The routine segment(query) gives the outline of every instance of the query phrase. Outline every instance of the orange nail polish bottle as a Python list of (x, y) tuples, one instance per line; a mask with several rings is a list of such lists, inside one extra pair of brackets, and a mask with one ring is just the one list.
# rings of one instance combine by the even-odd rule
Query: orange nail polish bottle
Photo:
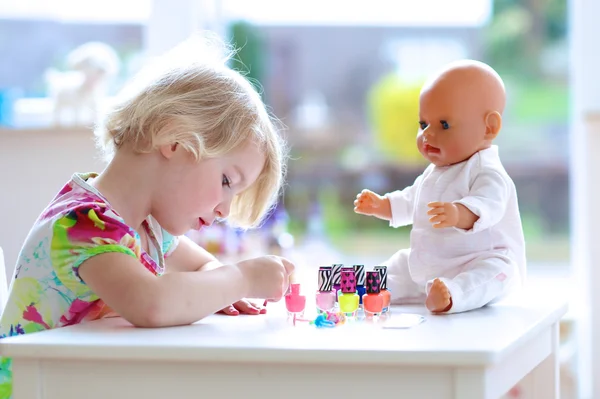
[(380, 315), (383, 309), (384, 297), (380, 291), (380, 283), (381, 279), (378, 271), (367, 271), (366, 274), (366, 294), (362, 296), (364, 311), (367, 316)]
[(379, 272), (381, 282), (380, 283), (380, 292), (383, 297), (383, 306), (382, 313), (384, 314), (388, 312), (390, 308), (391, 294), (387, 288), (387, 266), (375, 266), (374, 269)]

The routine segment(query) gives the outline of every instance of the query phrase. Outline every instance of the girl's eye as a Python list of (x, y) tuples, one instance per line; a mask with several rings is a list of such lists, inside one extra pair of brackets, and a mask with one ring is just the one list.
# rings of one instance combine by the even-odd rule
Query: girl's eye
[(427, 123), (423, 121), (419, 121), (420, 128), (423, 130), (427, 128)]
[(222, 185), (227, 187), (230, 188), (231, 182), (228, 177), (224, 174), (223, 173), (222, 180)]
[(440, 122), (443, 129), (445, 130), (449, 129), (449, 125), (447, 121), (443, 120), (440, 121)]

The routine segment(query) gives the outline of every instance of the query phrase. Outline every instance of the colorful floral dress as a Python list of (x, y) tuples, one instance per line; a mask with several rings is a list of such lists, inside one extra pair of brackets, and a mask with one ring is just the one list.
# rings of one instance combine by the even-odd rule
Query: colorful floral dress
[[(20, 253), (9, 291), (8, 301), (0, 319), (0, 338), (61, 327), (115, 315), (78, 275), (78, 267), (86, 260), (98, 254), (113, 252), (118, 252), (137, 258), (149, 272), (160, 277), (164, 271), (164, 260), (176, 247), (178, 240), (163, 230), (151, 216), (143, 223), (150, 239), (149, 254), (142, 249), (139, 235), (133, 228), (129, 227), (97, 190), (87, 182), (97, 174), (76, 174), (53, 200), (34, 224)], [(12, 390), (11, 358), (0, 358), (0, 399), (10, 399)]]

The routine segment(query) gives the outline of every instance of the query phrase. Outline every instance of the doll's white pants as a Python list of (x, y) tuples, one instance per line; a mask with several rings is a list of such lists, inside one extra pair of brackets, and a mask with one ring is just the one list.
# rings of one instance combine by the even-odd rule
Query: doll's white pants
[(521, 285), (520, 277), (517, 264), (501, 252), (497, 252), (481, 255), (463, 265), (447, 267), (453, 263), (450, 259), (447, 265), (433, 266), (409, 265), (410, 249), (402, 249), (394, 254), (390, 259), (383, 263), (388, 268), (387, 287), (391, 294), (392, 304), (423, 304), (433, 282), (438, 277), (449, 289), (452, 300), (452, 307), (447, 313), (457, 313), (479, 308), (502, 299), (508, 294)]

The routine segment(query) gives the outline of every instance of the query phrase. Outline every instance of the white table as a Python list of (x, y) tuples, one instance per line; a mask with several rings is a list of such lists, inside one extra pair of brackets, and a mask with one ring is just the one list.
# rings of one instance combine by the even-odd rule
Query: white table
[(538, 298), (538, 304), (529, 300), (523, 305), (504, 303), (467, 313), (448, 316), (431, 316), (421, 307), (394, 308), (393, 312), (417, 312), (426, 315), (427, 321), (410, 329), (383, 329), (363, 324), (348, 325), (330, 329), (320, 329), (307, 325), (292, 327), (274, 307), (267, 316), (212, 316), (194, 325), (161, 329), (136, 329), (121, 319), (107, 319), (70, 327), (0, 340), (0, 354), (14, 358), (14, 399), (129, 398), (159, 399), (168, 398), (279, 398), (352, 398), (377, 397), (483, 399), (500, 397), (525, 376), (524, 389), (529, 398), (558, 399), (558, 321), (568, 310), (565, 302), (550, 298)]

